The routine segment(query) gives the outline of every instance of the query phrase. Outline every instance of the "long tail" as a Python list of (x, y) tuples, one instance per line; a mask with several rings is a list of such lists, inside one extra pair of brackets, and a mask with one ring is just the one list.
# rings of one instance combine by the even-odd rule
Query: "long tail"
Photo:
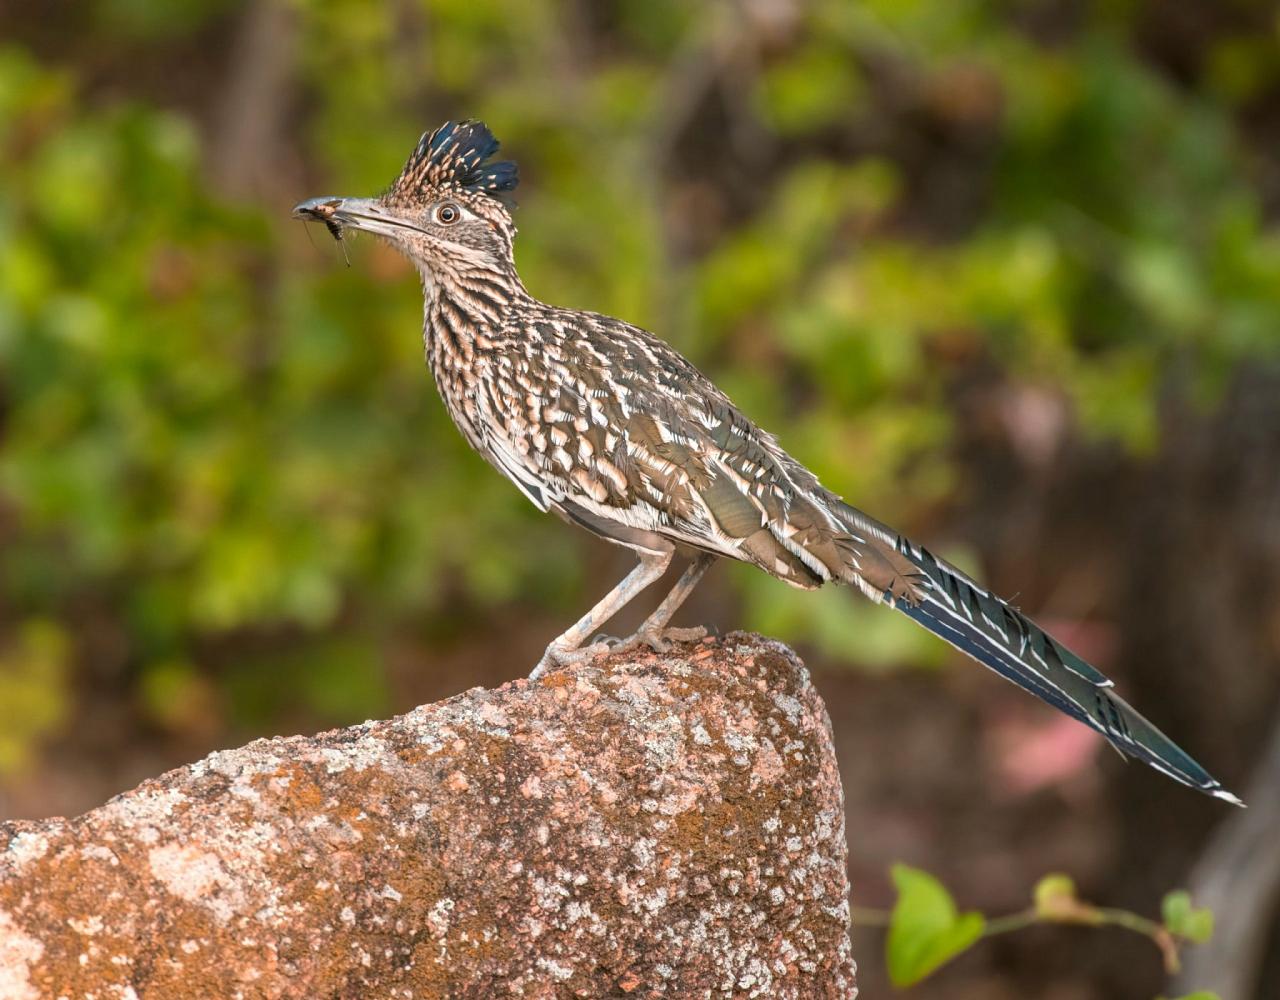
[(1030, 619), (950, 565), (850, 507), (850, 529), (863, 536), (874, 533), (919, 572), (912, 574), (910, 592), (885, 590), (881, 599), (989, 668), (1072, 717), (1098, 731), (1125, 756), (1139, 759), (1183, 784), (1237, 805), (1244, 805), (1186, 752), (1113, 692), (1113, 682), (1046, 633)]

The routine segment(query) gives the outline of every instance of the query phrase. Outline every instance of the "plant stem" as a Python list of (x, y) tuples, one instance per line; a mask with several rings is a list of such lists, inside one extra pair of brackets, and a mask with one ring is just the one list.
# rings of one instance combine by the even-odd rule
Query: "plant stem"
[[(991, 918), (986, 921), (982, 936), (989, 937), (1022, 929), (1039, 924), (1075, 924), (1094, 927), (1112, 925), (1128, 929), (1149, 938), (1161, 952), (1165, 968), (1172, 975), (1180, 969), (1177, 941), (1162, 924), (1134, 913), (1120, 909), (1086, 905), (1084, 909), (1093, 919), (1087, 920), (1046, 916), (1031, 908), (1001, 917)], [(892, 911), (864, 907), (850, 906), (850, 922), (855, 925), (887, 928), (892, 922)]]
[(1096, 910), (1103, 922), (1126, 928), (1149, 937), (1161, 952), (1166, 972), (1172, 975), (1180, 971), (1180, 961), (1177, 939), (1160, 923), (1122, 909), (1100, 907)]
[(1001, 917), (987, 919), (982, 936), (992, 936), (1022, 929), (1034, 925), (1042, 920), (1034, 909), (1030, 908), (1019, 912)]
[(864, 926), (887, 927), (891, 923), (892, 915), (891, 911), (854, 906), (850, 906), (850, 920), (852, 924)]

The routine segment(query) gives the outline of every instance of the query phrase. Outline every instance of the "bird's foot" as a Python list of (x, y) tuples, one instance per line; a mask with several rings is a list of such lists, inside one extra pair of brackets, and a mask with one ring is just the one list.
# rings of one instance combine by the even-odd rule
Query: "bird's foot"
[(530, 679), (537, 679), (557, 669), (589, 662), (603, 655), (627, 652), (645, 646), (659, 653), (667, 653), (674, 642), (691, 642), (701, 640), (709, 634), (704, 626), (683, 628), (670, 627), (658, 630), (640, 630), (630, 636), (623, 638), (599, 635), (590, 644), (572, 648), (553, 643), (547, 647), (542, 658), (529, 675)]
[(637, 644), (644, 644), (656, 652), (663, 653), (669, 652), (673, 643), (698, 641), (708, 636), (708, 629), (702, 626), (692, 627), (668, 627), (660, 630), (650, 631), (642, 631), (635, 636)]
[(679, 628), (671, 627), (658, 630), (640, 630), (627, 638), (621, 639), (601, 637), (612, 653), (626, 652), (638, 648), (643, 645), (659, 653), (665, 653), (669, 651), (673, 642), (691, 642), (705, 638), (709, 631), (704, 627)]
[(598, 641), (587, 645), (570, 648), (553, 642), (548, 646), (539, 662), (529, 675), (529, 679), (537, 679), (557, 669), (589, 662), (597, 657), (611, 652), (612, 648), (606, 641)]

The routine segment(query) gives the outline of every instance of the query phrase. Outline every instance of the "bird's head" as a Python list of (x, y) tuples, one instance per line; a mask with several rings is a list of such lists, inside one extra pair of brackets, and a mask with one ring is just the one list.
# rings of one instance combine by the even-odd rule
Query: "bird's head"
[(401, 173), (385, 193), (375, 198), (321, 197), (302, 202), (293, 209), (294, 217), (324, 222), (337, 238), (343, 229), (368, 231), (384, 237), (416, 264), (426, 279), (436, 279), (478, 270), (498, 272), (510, 270), (515, 227), (503, 196), (517, 187), (517, 166), (511, 161), (491, 162), (500, 145), (483, 122), (449, 122), (422, 136)]

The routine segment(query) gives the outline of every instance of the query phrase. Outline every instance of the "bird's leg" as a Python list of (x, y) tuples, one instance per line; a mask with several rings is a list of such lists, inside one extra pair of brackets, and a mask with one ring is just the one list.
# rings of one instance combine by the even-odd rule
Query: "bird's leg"
[(643, 642), (658, 652), (665, 652), (669, 647), (669, 640), (690, 641), (703, 638), (707, 634), (706, 629), (700, 626), (686, 629), (671, 629), (666, 626), (699, 582), (716, 557), (707, 553), (700, 553), (693, 560), (662, 602), (631, 636), (612, 645), (614, 652), (634, 648)]
[(602, 643), (586, 647), (582, 645), (598, 627), (611, 618), (639, 594), (664, 574), (673, 556), (672, 552), (661, 553), (641, 552), (639, 563), (628, 575), (577, 622), (548, 646), (542, 658), (529, 677), (536, 678), (554, 668), (585, 660), (609, 649)]

